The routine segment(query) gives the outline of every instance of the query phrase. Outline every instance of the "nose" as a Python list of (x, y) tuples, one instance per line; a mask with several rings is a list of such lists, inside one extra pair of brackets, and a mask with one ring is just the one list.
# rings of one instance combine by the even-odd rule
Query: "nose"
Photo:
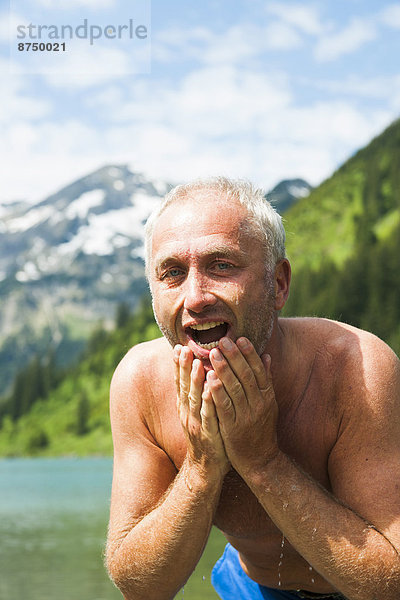
[(211, 282), (207, 276), (196, 271), (190, 271), (187, 276), (185, 284), (185, 291), (184, 308), (189, 311), (200, 313), (209, 306), (213, 305), (218, 301), (211, 289)]

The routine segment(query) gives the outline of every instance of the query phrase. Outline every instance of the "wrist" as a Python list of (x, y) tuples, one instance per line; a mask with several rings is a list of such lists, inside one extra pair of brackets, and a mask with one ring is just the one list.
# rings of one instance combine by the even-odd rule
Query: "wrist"
[(281, 477), (284, 468), (282, 462), (285, 456), (283, 452), (277, 447), (273, 452), (263, 457), (257, 457), (257, 460), (252, 461), (236, 469), (241, 476), (251, 488), (257, 488), (261, 486), (266, 490), (274, 485), (275, 481), (277, 484)]
[(180, 472), (189, 491), (196, 493), (206, 492), (208, 495), (214, 490), (219, 493), (227, 470), (223, 470), (217, 466), (207, 467), (197, 461), (195, 461), (188, 455), (185, 459)]

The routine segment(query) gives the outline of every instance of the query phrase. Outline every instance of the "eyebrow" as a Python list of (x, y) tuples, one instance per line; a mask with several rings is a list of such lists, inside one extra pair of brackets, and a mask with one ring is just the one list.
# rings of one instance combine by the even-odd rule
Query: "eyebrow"
[[(239, 248), (229, 248), (225, 245), (209, 245), (204, 251), (199, 254), (200, 258), (207, 258), (211, 259), (215, 258), (246, 257), (250, 254)], [(160, 269), (174, 261), (182, 262), (182, 255), (186, 252), (171, 252), (173, 253), (163, 256), (162, 253), (159, 257), (155, 257), (154, 266), (156, 269)]]

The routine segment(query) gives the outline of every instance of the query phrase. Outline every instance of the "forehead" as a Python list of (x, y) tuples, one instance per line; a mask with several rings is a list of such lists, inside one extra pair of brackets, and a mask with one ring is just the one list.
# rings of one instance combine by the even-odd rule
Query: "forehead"
[(191, 248), (224, 245), (233, 245), (239, 247), (246, 245), (246, 238), (254, 239), (256, 235), (251, 233), (252, 228), (248, 227), (248, 212), (238, 201), (217, 197), (208, 197), (198, 196), (174, 202), (165, 209), (156, 222), (153, 233), (152, 248), (152, 254), (153, 258), (175, 251), (187, 251)]

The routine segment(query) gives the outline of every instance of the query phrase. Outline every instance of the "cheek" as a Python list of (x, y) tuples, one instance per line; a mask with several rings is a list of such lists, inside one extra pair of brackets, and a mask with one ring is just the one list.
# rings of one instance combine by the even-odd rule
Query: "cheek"
[(160, 290), (153, 286), (152, 291), (152, 304), (154, 312), (158, 321), (167, 325), (169, 325), (175, 320), (177, 312), (178, 312), (176, 295), (169, 290)]
[(245, 295), (245, 291), (242, 286), (241, 286), (237, 284), (232, 284), (230, 287), (229, 294), (229, 298), (231, 303), (237, 306), (239, 306), (241, 303)]

